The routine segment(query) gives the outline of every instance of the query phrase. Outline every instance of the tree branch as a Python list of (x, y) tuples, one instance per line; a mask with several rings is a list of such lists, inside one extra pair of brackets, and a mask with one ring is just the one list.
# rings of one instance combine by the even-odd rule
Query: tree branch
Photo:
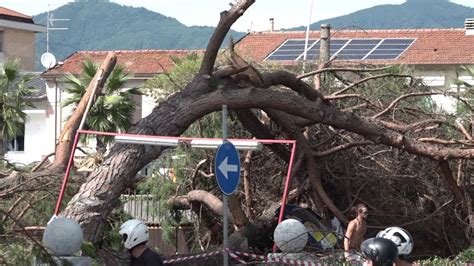
[(288, 120), (288, 115), (279, 111), (272, 111), (271, 113), (275, 120), (277, 120), (279, 124), (283, 125), (286, 129), (297, 141), (297, 145), (302, 147), (302, 149), (306, 155), (307, 161), (307, 166), (310, 182), (314, 190), (318, 193), (322, 200), (325, 204), (333, 213), (339, 219), (344, 222), (347, 222), (347, 218), (343, 214), (337, 207), (333, 202), (324, 189), (321, 183), (320, 176), (316, 169), (316, 163), (313, 157), (311, 157), (312, 150), (305, 136), (298, 130), (293, 130), (296, 128), (289, 118)]
[[(251, 110), (239, 110), (236, 112), (238, 118), (247, 130), (252, 133), (252, 135), (259, 139), (276, 139), (276, 136), (272, 133), (268, 127), (261, 123), (255, 115)], [(268, 147), (283, 160), (288, 161), (290, 157), (289, 151), (285, 149), (282, 145), (276, 145), (265, 145)]]
[[(241, 109), (258, 107), (261, 108), (270, 108), (282, 111), (295, 116), (305, 118), (314, 121), (314, 123), (321, 123), (338, 128), (347, 130), (360, 135), (372, 141), (376, 144), (383, 144), (402, 149), (409, 153), (437, 160), (441, 158), (447, 159), (474, 158), (474, 149), (466, 149), (442, 147), (435, 145), (426, 144), (388, 129), (378, 120), (358, 116), (349, 112), (342, 112), (330, 105), (308, 101), (290, 91), (279, 89), (237, 88), (230, 93), (225, 93), (219, 90), (211, 92), (204, 97), (193, 98), (193, 100), (189, 107), (194, 113), (202, 111), (204, 109), (220, 110), (223, 104), (227, 104), (230, 109)], [(175, 115), (186, 116), (186, 114), (177, 112)], [(210, 102), (206, 99), (212, 99), (212, 106), (210, 106)]]
[(448, 140), (433, 138), (419, 138), (416, 140), (423, 142), (427, 142), (445, 145), (461, 145), (459, 144), (470, 146), (474, 146), (474, 142), (469, 141), (457, 140)]
[(379, 117), (387, 112), (394, 107), (397, 103), (406, 98), (411, 97), (423, 96), (438, 95), (443, 93), (433, 92), (416, 92), (418, 93), (413, 93), (402, 95), (400, 96), (389, 104), (389, 106), (379, 113), (371, 117), (374, 119), (378, 118)]
[(316, 157), (324, 157), (344, 150), (349, 149), (353, 147), (364, 146), (373, 144), (373, 142), (371, 141), (361, 141), (357, 142), (352, 142), (345, 144), (344, 144), (337, 146), (325, 151), (322, 151), (318, 152), (314, 151), (311, 153), (311, 156)]
[(457, 184), (452, 174), (452, 171), (449, 164), (446, 160), (440, 160), (438, 163), (439, 169), (440, 167), (440, 172), (447, 186), (450, 190), (454, 197), (457, 203), (462, 205), (463, 214), (466, 215), (468, 214), (468, 210), (465, 207), (465, 201), (466, 201), (463, 195), (463, 193), (461, 189)]
[(394, 77), (409, 78), (411, 79), (410, 83), (414, 82), (413, 81), (413, 77), (411, 75), (395, 74), (391, 73), (388, 73), (384, 74), (373, 76), (368, 77), (360, 80), (338, 91), (331, 94), (333, 96), (335, 96), (343, 93), (357, 86), (370, 80), (375, 79), (387, 77)]
[(275, 85), (282, 85), (287, 87), (306, 97), (308, 99), (314, 101), (318, 99), (325, 100), (324, 96), (318, 91), (314, 89), (307, 83), (298, 79), (293, 73), (283, 70), (278, 71), (266, 73), (262, 73), (262, 78), (264, 83), (264, 87), (268, 88)]
[(212, 73), (219, 49), (223, 42), (226, 35), (229, 31), (234, 22), (241, 16), (242, 16), (247, 9), (256, 1), (254, 0), (239, 0), (238, 3), (234, 4), (229, 11), (223, 11), (220, 15), (220, 19), (216, 28), (208, 43), (199, 72), (199, 75), (211, 75)]
[(471, 140), (472, 140), (472, 136), (471, 135), (460, 122), (456, 120), (455, 122), (456, 128), (462, 132), (466, 139)]
[(393, 66), (387, 66), (389, 67), (377, 68), (370, 69), (354, 68), (324, 68), (313, 71), (297, 76), (297, 79), (301, 79), (318, 74), (320, 74), (326, 72), (372, 72), (383, 71), (391, 68)]

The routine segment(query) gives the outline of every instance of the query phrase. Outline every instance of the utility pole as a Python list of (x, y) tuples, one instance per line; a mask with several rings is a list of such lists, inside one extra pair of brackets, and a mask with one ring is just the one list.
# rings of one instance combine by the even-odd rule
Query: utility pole
[[(319, 51), (320, 57), (319, 55), (318, 69), (323, 69), (321, 68), (327, 67), (326, 66), (330, 59), (330, 25), (328, 24), (323, 24), (321, 25), (320, 36), (320, 53)], [(323, 91), (323, 87), (321, 85), (321, 81), (324, 76), (323, 72), (322, 74), (319, 74), (315, 75), (314, 80), (314, 88), (319, 91), (324, 95), (328, 93), (327, 91)]]
[(47, 18), (47, 23), (46, 40), (47, 44), (46, 45), (46, 52), (49, 52), (49, 31), (60, 30), (66, 30), (69, 28), (62, 28), (50, 27), (55, 25), (52, 23), (55, 21), (70, 21), (70, 19), (53, 19), (53, 14), (50, 13), (49, 9), (48, 7)]
[(329, 62), (330, 58), (330, 24), (323, 24), (321, 25), (320, 38), (320, 63), (322, 64), (326, 64)]

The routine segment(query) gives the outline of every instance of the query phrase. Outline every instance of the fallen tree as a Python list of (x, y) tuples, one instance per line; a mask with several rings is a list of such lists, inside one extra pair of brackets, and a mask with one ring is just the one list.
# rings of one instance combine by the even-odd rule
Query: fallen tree
[[(346, 98), (365, 98), (362, 94), (344, 94), (344, 92), (355, 87), (350, 85), (342, 92), (324, 96), (295, 74), (284, 70), (280, 70), (261, 73), (248, 65), (232, 65), (224, 69), (215, 70), (215, 63), (218, 51), (230, 27), (254, 1), (242, 0), (237, 3), (228, 11), (222, 12), (220, 21), (210, 40), (199, 71), (193, 81), (180, 91), (172, 95), (156, 107), (150, 115), (144, 118), (128, 132), (136, 134), (179, 136), (197, 119), (209, 113), (219, 111), (225, 103), (229, 109), (243, 113), (246, 117), (241, 117), (242, 124), (256, 137), (268, 137), (265, 132), (271, 135), (270, 130), (260, 130), (256, 128), (268, 128), (256, 118), (251, 109), (263, 110), (284, 131), (283, 135), (297, 140), (301, 160), (300, 167), (305, 160), (311, 187), (321, 202), (343, 221), (348, 219), (325, 191), (318, 168), (318, 157), (354, 147), (369, 145), (384, 145), (401, 152), (428, 159), (440, 165), (441, 174), (459, 211), (460, 219), (472, 228), (469, 194), (453, 180), (453, 175), (448, 173), (447, 162), (451, 160), (472, 159), (474, 155), (470, 140), (455, 142), (460, 145), (440, 145), (441, 140), (430, 141), (426, 139), (411, 137), (409, 133), (425, 126), (439, 125), (439, 121), (424, 121), (413, 124), (385, 120), (387, 112), (393, 110), (397, 103), (406, 98), (432, 95), (432, 92), (410, 93), (399, 97), (387, 106), (382, 107), (367, 100), (367, 104), (373, 107), (371, 116), (359, 115), (354, 112), (339, 109), (335, 101)], [(161, 147), (123, 144), (115, 144), (103, 164), (92, 172), (86, 181), (61, 214), (74, 219), (81, 224), (86, 239), (94, 243), (98, 243), (102, 240), (104, 222), (112, 210), (116, 201), (124, 190), (134, 182), (137, 172), (162, 154), (165, 148)], [(347, 140), (348, 143), (323, 151), (316, 151), (310, 143), (312, 135), (306, 136), (301, 132), (306, 127), (319, 124), (328, 126), (335, 132), (350, 132), (360, 137), (359, 141)], [(285, 159), (289, 153), (284, 150), (274, 151)]]
[[(373, 230), (389, 224), (393, 215), (397, 215), (402, 225), (415, 225), (421, 221), (442, 217), (449, 226), (459, 229), (445, 237), (446, 229), (428, 228), (440, 243), (448, 243), (449, 250), (443, 250), (443, 254), (452, 254), (467, 246), (472, 239), (473, 220), (472, 207), (472, 186), (470, 182), (459, 183), (458, 165), (468, 162), (474, 157), (472, 138), (464, 125), (459, 126), (447, 120), (408, 106), (400, 107), (403, 101), (429, 96), (438, 92), (424, 91), (411, 92), (417, 81), (405, 79), (410, 75), (394, 73), (376, 74), (387, 69), (369, 69), (326, 67), (301, 76), (286, 70), (261, 71), (238, 56), (230, 46), (228, 65), (216, 68), (216, 59), (222, 43), (232, 24), (253, 4), (253, 0), (240, 0), (227, 11), (222, 12), (219, 23), (210, 40), (197, 75), (187, 86), (159, 103), (150, 115), (142, 119), (128, 132), (136, 134), (179, 136), (201, 117), (220, 110), (225, 103), (244, 128), (256, 138), (289, 138), (297, 140), (297, 158), (292, 171), (300, 186), (295, 188), (293, 202), (304, 201), (324, 217), (329, 213), (346, 222), (348, 218), (348, 208), (358, 202), (365, 202), (375, 213), (388, 216), (379, 218)], [(86, 240), (100, 246), (103, 240), (105, 224), (121, 194), (136, 183), (138, 171), (162, 155), (164, 147), (116, 143), (100, 166), (94, 169), (61, 214), (80, 222)], [(269, 239), (261, 236), (270, 233), (279, 194), (274, 198), (262, 200), (261, 196), (251, 192), (252, 189), (271, 189), (274, 184), (260, 174), (260, 185), (248, 181), (244, 198), (238, 194), (230, 200), (236, 235), (249, 239), (249, 245), (261, 243), (264, 249)], [(171, 201), (175, 208), (193, 208), (193, 202), (207, 206), (211, 211), (208, 216), (222, 215), (220, 199), (205, 191), (196, 191), (194, 187)], [(372, 92), (357, 91), (357, 87), (387, 77), (400, 79), (405, 88), (396, 98), (383, 102), (367, 95)], [(305, 80), (306, 76), (316, 75), (322, 73), (332, 75), (345, 86), (325, 96)], [(261, 172), (271, 154), (274, 165), (289, 162), (289, 150), (277, 145), (270, 145), (265, 150), (268, 154), (258, 165)], [(391, 193), (405, 198), (408, 207), (395, 207), (396, 203), (385, 197)], [(470, 169), (466, 167), (461, 175), (470, 176)], [(394, 118), (395, 111), (406, 115)], [(375, 74), (368, 77), (360, 75), (368, 72)], [(255, 204), (258, 199), (270, 204)], [(422, 209), (421, 218), (414, 213)], [(340, 73), (354, 73), (347, 77)], [(350, 81), (355, 76), (358, 81)], [(255, 159), (250, 154), (248, 160)], [(247, 201), (244, 207), (240, 202)]]

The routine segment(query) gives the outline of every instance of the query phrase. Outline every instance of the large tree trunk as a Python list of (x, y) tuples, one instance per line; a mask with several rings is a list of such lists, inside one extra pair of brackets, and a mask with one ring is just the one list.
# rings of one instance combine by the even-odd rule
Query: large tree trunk
[(56, 147), (55, 158), (53, 164), (48, 168), (51, 170), (63, 171), (66, 167), (70, 156), (75, 134), (79, 127), (82, 119), (85, 113), (89, 101), (93, 101), (88, 105), (92, 106), (96, 97), (91, 97), (91, 95), (96, 95), (104, 85), (108, 77), (114, 68), (117, 60), (115, 53), (109, 52), (91, 81), (85, 93), (80, 102), (75, 109), (73, 113), (64, 126), (59, 137), (57, 146)]

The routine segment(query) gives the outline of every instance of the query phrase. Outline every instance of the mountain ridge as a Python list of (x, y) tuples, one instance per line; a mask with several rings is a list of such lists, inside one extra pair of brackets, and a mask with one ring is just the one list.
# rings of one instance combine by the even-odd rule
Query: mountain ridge
[[(79, 50), (111, 50), (170, 49), (205, 49), (215, 27), (205, 26), (187, 26), (175, 19), (147, 9), (142, 7), (133, 7), (101, 0), (74, 1), (52, 11), (54, 18), (69, 19), (71, 21), (55, 21), (53, 27), (68, 27), (66, 31), (50, 30), (49, 50), (60, 60)], [(466, 17), (474, 17), (474, 8), (464, 6), (452, 3), (447, 0), (409, 0), (402, 4), (396, 5), (381, 5), (361, 10), (342, 16), (315, 22), (311, 24), (311, 30), (319, 30), (320, 24), (329, 23), (335, 29), (396, 29), (425, 28), (462, 28)], [(38, 33), (36, 42), (37, 60), (37, 69), (40, 69), (39, 58), (42, 53), (46, 52), (46, 33)], [(33, 16), (35, 23), (46, 25), (46, 12)], [(246, 33), (234, 31), (229, 32), (237, 40)], [(299, 26), (287, 30), (305, 30), (307, 26)]]
[[(474, 17), (474, 8), (469, 7), (453, 3), (447, 0), (409, 0), (404, 3), (399, 5), (393, 4), (378, 5), (373, 7), (356, 11), (346, 15), (325, 19), (315, 22), (310, 25), (310, 29), (314, 30), (319, 28), (321, 24), (330, 24), (333, 28), (342, 29), (404, 29), (427, 28), (463, 28), (465, 19)], [(305, 30), (307, 26), (300, 26), (287, 29), (290, 30)]]

